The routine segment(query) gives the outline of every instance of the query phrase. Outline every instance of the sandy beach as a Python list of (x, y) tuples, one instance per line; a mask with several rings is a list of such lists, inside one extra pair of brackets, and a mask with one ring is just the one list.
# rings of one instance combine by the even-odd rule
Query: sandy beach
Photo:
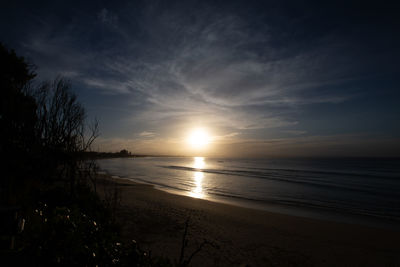
[(152, 255), (165, 256), (175, 261), (179, 258), (185, 224), (189, 217), (189, 224), (187, 238), (188, 244), (185, 250), (185, 258), (189, 258), (192, 253), (203, 244), (201, 251), (194, 256), (191, 262), (191, 266), (354, 266), (400, 266), (400, 231), (394, 231), (363, 226), (298, 217), (245, 208), (172, 194), (156, 189), (150, 185), (140, 184), (121, 179), (103, 176), (104, 179), (115, 181), (121, 198), (121, 205), (117, 212), (118, 219), (123, 228), (123, 236), (128, 240), (136, 240), (144, 250), (151, 251)]

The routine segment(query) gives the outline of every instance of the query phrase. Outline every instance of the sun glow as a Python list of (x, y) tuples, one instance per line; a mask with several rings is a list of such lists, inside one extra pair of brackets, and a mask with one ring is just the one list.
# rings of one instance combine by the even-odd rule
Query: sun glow
[(190, 145), (194, 148), (199, 149), (204, 148), (209, 144), (211, 139), (208, 133), (205, 129), (200, 128), (193, 130), (189, 135), (189, 136), (187, 140)]

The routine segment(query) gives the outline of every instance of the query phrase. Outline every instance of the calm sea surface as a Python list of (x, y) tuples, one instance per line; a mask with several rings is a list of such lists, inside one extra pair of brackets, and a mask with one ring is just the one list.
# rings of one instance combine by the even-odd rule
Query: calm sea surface
[(147, 158), (126, 158), (104, 159), (98, 161), (100, 168), (113, 175), (139, 182), (152, 184), (162, 190), (208, 200), (282, 213), (337, 221), (352, 222), (375, 226), (395, 228), (400, 226), (400, 159), (242, 159), (233, 159), (190, 157), (151, 157)]

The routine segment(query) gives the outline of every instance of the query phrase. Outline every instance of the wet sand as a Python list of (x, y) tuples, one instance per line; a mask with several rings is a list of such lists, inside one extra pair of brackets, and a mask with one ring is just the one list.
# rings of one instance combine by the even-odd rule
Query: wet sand
[[(291, 216), (245, 208), (172, 194), (156, 189), (150, 185), (140, 184), (121, 179), (112, 179), (115, 183), (121, 199), (121, 205), (117, 212), (117, 217), (123, 228), (123, 234), (127, 241), (133, 239), (139, 243), (142, 249), (151, 251), (152, 255), (165, 256), (175, 261), (179, 258), (186, 221), (189, 217), (187, 240), (188, 244), (184, 251), (186, 260), (203, 243), (203, 247), (200, 252), (194, 256), (191, 262), (191, 266), (350, 266), (400, 266), (400, 231), (388, 230), (356, 225)], [(112, 186), (101, 183), (98, 192)]]

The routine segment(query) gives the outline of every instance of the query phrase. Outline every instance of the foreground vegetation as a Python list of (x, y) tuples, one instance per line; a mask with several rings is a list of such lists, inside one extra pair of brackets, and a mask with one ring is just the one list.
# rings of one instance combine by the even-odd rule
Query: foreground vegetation
[[(85, 111), (71, 91), (69, 83), (65, 79), (57, 78), (53, 81), (34, 85), (34, 66), (30, 65), (13, 51), (0, 44), (0, 83), (2, 96), (0, 110), (0, 130), (1, 138), (0, 153), (5, 156), (1, 162), (2, 168), (0, 210), (1, 215), (0, 236), (1, 266), (17, 266), (21, 265), (40, 266), (149, 266), (159, 265), (166, 266), (171, 265), (168, 259), (155, 258), (139, 248), (135, 241), (123, 243), (115, 219), (115, 206), (117, 199), (112, 197), (101, 200), (96, 193), (96, 164), (86, 156), (90, 151), (91, 145), (98, 135), (98, 126), (96, 122), (87, 127), (85, 120)], [(127, 151), (122, 151), (123, 156), (129, 156)], [(108, 195), (115, 196), (114, 191)]]

